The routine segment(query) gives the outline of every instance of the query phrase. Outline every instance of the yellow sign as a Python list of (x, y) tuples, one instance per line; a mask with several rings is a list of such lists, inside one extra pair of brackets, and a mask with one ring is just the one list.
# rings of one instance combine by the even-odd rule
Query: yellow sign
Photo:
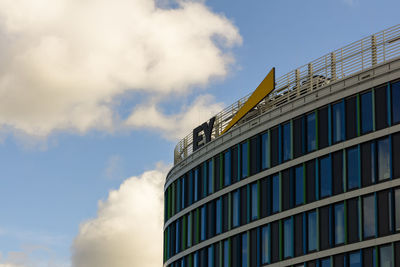
[(272, 69), (265, 78), (256, 89), (246, 102), (236, 114), (226, 127), (222, 132), (221, 135), (228, 131), (231, 128), (250, 111), (262, 100), (272, 92), (275, 88), (275, 68), (272, 68)]

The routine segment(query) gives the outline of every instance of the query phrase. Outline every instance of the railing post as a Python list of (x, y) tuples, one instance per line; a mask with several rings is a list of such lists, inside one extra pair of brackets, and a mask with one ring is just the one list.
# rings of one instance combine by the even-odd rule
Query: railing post
[(309, 81), (310, 91), (314, 90), (313, 89), (313, 74), (312, 63), (309, 63), (308, 66), (308, 73)]
[(377, 36), (373, 35), (371, 37), (371, 54), (372, 62), (372, 66), (375, 66), (377, 63), (377, 48), (376, 37)]
[(330, 55), (331, 67), (330, 65), (331, 69), (331, 77), (332, 81), (335, 81), (336, 79), (336, 56), (334, 52), (331, 52)]
[[(295, 71), (295, 77), (296, 85), (297, 95), (300, 95), (300, 71), (301, 70), (297, 69)], [(289, 92), (288, 93), (289, 95)]]

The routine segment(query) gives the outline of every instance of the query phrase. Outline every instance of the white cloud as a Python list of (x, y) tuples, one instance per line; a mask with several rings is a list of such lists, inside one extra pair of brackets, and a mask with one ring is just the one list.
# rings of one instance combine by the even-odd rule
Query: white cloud
[(179, 1), (176, 8), (160, 9), (154, 0), (34, 0), (1, 0), (0, 7), (0, 128), (7, 129), (35, 136), (45, 136), (55, 131), (65, 130), (83, 133), (90, 129), (111, 130), (119, 120), (113, 100), (129, 91), (144, 92), (149, 97), (171, 94), (188, 93), (191, 86), (207, 84), (212, 77), (225, 77), (232, 60), (228, 48), (241, 42), (241, 38), (236, 27), (226, 18), (209, 10), (202, 1)]
[(148, 267), (156, 267), (162, 266), (162, 253), (163, 205), (163, 186), (167, 170), (166, 166), (159, 165), (155, 170), (145, 172), (141, 175), (137, 177), (132, 177), (123, 182), (118, 190), (111, 191), (106, 201), (100, 201), (99, 204), (97, 217), (81, 224), (78, 234), (72, 246), (72, 267), (129, 267), (135, 266)]
[(209, 95), (201, 95), (194, 102), (187, 106), (184, 106), (179, 113), (170, 115), (165, 115), (154, 103), (137, 107), (133, 112), (131, 116), (127, 119), (126, 124), (133, 127), (152, 129), (161, 132), (165, 138), (174, 141), (184, 137), (187, 134), (194, 128), (199, 125), (208, 120), (217, 113), (223, 109), (223, 103), (216, 103), (213, 96)]

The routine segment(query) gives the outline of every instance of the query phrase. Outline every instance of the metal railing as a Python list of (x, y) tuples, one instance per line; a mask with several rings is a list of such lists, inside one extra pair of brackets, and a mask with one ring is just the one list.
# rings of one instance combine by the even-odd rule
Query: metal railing
[[(241, 124), (289, 101), (332, 82), (340, 80), (352, 74), (367, 69), (376, 65), (400, 56), (400, 24), (375, 34), (352, 43), (342, 48), (338, 49), (292, 71), (280, 77), (276, 81), (275, 90), (263, 100), (239, 122), (236, 126)], [(236, 113), (243, 105), (251, 95), (250, 93), (226, 108), (217, 114), (212, 134), (212, 139), (219, 137), (221, 132), (225, 128)], [(193, 137), (191, 132), (177, 144), (174, 151), (174, 164), (178, 163), (184, 159), (193, 152)]]

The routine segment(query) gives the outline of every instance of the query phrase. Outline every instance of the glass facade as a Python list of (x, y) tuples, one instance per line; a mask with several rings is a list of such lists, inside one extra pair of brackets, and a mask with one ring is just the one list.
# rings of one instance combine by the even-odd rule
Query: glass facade
[(392, 104), (392, 113), (393, 123), (396, 124), (400, 122), (400, 82), (395, 82), (397, 83), (392, 84), (392, 90), (391, 94)]
[(269, 137), (268, 133), (265, 133), (261, 135), (261, 161), (262, 169), (266, 169), (270, 167), (269, 158)]
[(306, 118), (307, 118), (307, 151), (310, 152), (315, 150), (316, 148), (316, 120), (315, 111), (314, 113), (308, 114)]
[(354, 189), (359, 187), (360, 183), (360, 168), (359, 164), (360, 162), (359, 155), (359, 151), (358, 147), (354, 147), (347, 150), (347, 186), (348, 190)]
[(304, 173), (303, 166), (300, 166), (295, 168), (295, 202), (296, 206), (304, 203)]
[(283, 136), (282, 141), (283, 149), (283, 160), (286, 161), (290, 159), (291, 157), (291, 122), (284, 124), (282, 128)]
[(310, 212), (308, 215), (308, 234), (307, 238), (308, 242), (308, 251), (315, 251), (317, 248), (317, 216), (316, 212)]
[(294, 249), (293, 242), (293, 219), (291, 218), (284, 220), (284, 258), (293, 257), (293, 247)]
[(261, 230), (261, 262), (262, 264), (266, 264), (270, 262), (270, 233), (269, 226), (263, 226)]
[(239, 196), (239, 191), (235, 191), (233, 194), (233, 204), (232, 209), (233, 227), (235, 227), (239, 226), (240, 220), (239, 222), (240, 205)]
[(332, 173), (331, 158), (332, 157), (329, 156), (322, 158), (320, 160), (320, 188), (321, 188), (320, 192), (321, 198), (327, 197), (332, 195)]
[(244, 178), (248, 176), (248, 143), (246, 142), (242, 144), (241, 145), (241, 177)]
[(231, 155), (230, 151), (228, 151), (224, 153), (224, 186), (227, 186), (231, 184)]
[(333, 124), (332, 122), (333, 138), (333, 142), (336, 143), (344, 140), (345, 134), (345, 125), (344, 102), (340, 102), (333, 105), (332, 106), (332, 118)]
[(363, 224), (364, 234), (364, 238), (375, 237), (376, 233), (376, 227), (375, 198), (373, 195), (369, 195), (371, 196), (364, 197), (363, 200), (363, 220), (364, 226)]
[(272, 177), (272, 212), (275, 213), (280, 211), (280, 188), (279, 183), (280, 185), (280, 179), (279, 175), (276, 175)]
[(398, 190), (395, 190), (395, 215), (396, 227), (396, 231), (400, 231), (400, 189), (396, 189)]
[(251, 185), (251, 219), (254, 220), (258, 219), (258, 185), (259, 184), (255, 183)]
[(383, 180), (387, 179), (391, 177), (390, 162), (390, 149), (389, 138), (384, 138), (386, 139), (382, 139), (377, 142), (378, 152), (378, 178), (379, 180)]
[(363, 134), (370, 132), (373, 130), (373, 113), (372, 92), (370, 91), (361, 95), (361, 130)]
[(344, 211), (344, 204), (336, 204), (334, 208), (335, 232), (335, 245), (343, 244), (345, 240), (345, 230)]

